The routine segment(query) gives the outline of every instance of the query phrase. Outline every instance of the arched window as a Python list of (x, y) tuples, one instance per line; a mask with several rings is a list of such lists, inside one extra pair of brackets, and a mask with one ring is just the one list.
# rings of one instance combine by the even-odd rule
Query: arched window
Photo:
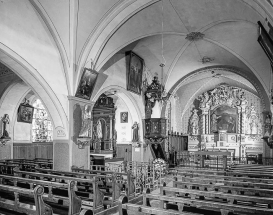
[(33, 103), (34, 111), (32, 125), (32, 142), (51, 142), (53, 139), (53, 133), (52, 124), (49, 116), (42, 103), (40, 99), (35, 99), (37, 100)]

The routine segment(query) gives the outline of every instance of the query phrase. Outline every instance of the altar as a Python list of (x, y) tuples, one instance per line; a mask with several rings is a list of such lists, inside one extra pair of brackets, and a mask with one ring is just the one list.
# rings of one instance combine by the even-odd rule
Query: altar
[[(191, 110), (191, 116), (189, 117), (188, 130), (190, 134), (189, 137), (189, 151), (196, 151), (200, 150), (213, 151), (229, 151), (233, 157), (245, 157), (249, 155), (255, 155), (262, 154), (264, 142), (262, 138), (263, 136), (263, 124), (265, 115), (258, 111), (261, 107), (259, 98), (255, 98), (254, 95), (240, 88), (225, 84), (221, 84), (215, 88), (199, 95), (196, 104), (199, 105)], [(257, 100), (255, 104), (250, 102), (255, 99)]]

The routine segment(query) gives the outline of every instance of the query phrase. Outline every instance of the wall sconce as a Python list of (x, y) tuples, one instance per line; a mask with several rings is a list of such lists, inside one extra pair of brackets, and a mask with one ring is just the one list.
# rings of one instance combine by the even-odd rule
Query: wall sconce
[(0, 136), (0, 140), (1, 146), (7, 145), (6, 144), (7, 142), (11, 140), (11, 138), (10, 138), (8, 133), (6, 129), (6, 124), (9, 124), (10, 120), (9, 121), (9, 116), (8, 114), (4, 114), (4, 118), (3, 116), (2, 121), (3, 133), (1, 137)]

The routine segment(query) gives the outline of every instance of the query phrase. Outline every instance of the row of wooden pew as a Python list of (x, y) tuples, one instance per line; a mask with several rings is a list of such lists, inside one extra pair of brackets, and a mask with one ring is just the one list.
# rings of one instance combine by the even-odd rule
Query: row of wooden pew
[[(44, 203), (40, 205), (35, 203), (35, 207), (33, 207), (33, 199), (35, 196), (35, 190), (39, 185), (43, 190), (43, 194), (40, 195), (40, 199), (38, 202), (42, 203), (44, 201), (51, 206), (53, 206), (53, 213), (59, 214), (54, 211), (61, 211), (61, 214), (111, 214), (118, 211), (118, 200), (122, 193), (128, 197), (130, 202), (137, 202), (138, 198), (135, 194), (134, 179), (130, 171), (126, 173), (117, 173), (108, 171), (84, 170), (79, 168), (73, 167), (71, 172), (61, 171), (56, 171), (51, 169), (43, 168), (37, 165), (29, 171), (20, 169), (21, 165), (17, 165), (12, 171), (5, 175), (6, 172), (1, 172), (0, 177), (0, 202), (0, 208), (10, 209), (14, 208), (15, 211), (28, 214), (34, 214), (29, 212), (24, 212), (24, 207), (31, 208), (34, 210), (39, 210), (36, 208), (48, 208)], [(29, 202), (32, 198), (32, 204), (18, 204), (18, 195), (28, 199)], [(15, 199), (13, 204), (8, 203), (11, 199)], [(16, 162), (9, 161), (9, 164), (16, 164)], [(72, 182), (75, 184), (73, 187), (68, 184)], [(72, 210), (73, 208), (77, 208), (77, 210)], [(51, 214), (51, 212), (43, 214)], [(73, 193), (72, 198), (70, 193)]]
[(41, 168), (47, 168), (52, 169), (53, 167), (53, 161), (50, 159), (37, 158), (35, 159), (10, 159), (0, 160), (0, 174), (8, 174), (12, 175), (13, 173), (13, 168), (18, 166), (21, 170), (29, 171), (33, 171), (38, 165)]
[(271, 171), (273, 167), (257, 166), (233, 166), (227, 171), (222, 171), (187, 168), (183, 168), (173, 169), (174, 178), (168, 184), (164, 183), (160, 188), (159, 192), (151, 192), (147, 188), (143, 194), (143, 201), (141, 205), (127, 203), (126, 196), (121, 197), (119, 202), (120, 206), (119, 215), (128, 214), (186, 214), (190, 213), (199, 214), (207, 214), (211, 215), (219, 212), (223, 215), (231, 214), (257, 214), (266, 215), (273, 214), (273, 175)]

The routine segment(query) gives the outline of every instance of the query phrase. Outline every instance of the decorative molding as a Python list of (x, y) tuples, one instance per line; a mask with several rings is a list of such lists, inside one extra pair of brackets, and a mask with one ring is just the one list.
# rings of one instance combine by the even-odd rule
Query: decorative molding
[(251, 134), (251, 139), (253, 139), (253, 134), (254, 135), (258, 135), (258, 137), (257, 138), (255, 137), (254, 139), (261, 138), (262, 132), (262, 123), (259, 115), (256, 110), (255, 106), (251, 104), (251, 106), (247, 106), (246, 108), (246, 112), (245, 129), (245, 134)]
[(73, 96), (67, 96), (68, 100), (71, 101), (79, 102), (83, 104), (87, 104), (92, 105), (96, 103), (89, 100), (84, 99)]
[(198, 97), (198, 100), (200, 100), (200, 109), (206, 108), (207, 109), (213, 109), (218, 106), (222, 105), (226, 105), (234, 108), (240, 106), (244, 104), (244, 105), (248, 103), (246, 98), (245, 97), (245, 93), (241, 88), (230, 86), (226, 84), (222, 84), (212, 90), (205, 92)]
[(77, 138), (76, 146), (77, 144), (79, 149), (83, 149), (86, 147), (84, 146), (89, 146), (90, 144), (90, 142), (91, 138)]
[(201, 60), (202, 64), (210, 63), (210, 62), (214, 61), (215, 58), (204, 56)]
[(247, 149), (245, 150), (252, 150), (263, 151), (263, 147), (257, 147), (249, 146), (245, 148)]
[(180, 87), (186, 82), (190, 80), (194, 77), (201, 75), (201, 74), (215, 72), (213, 73), (230, 72), (241, 76), (250, 82), (254, 87), (260, 97), (263, 109), (264, 110), (266, 110), (266, 104), (265, 99), (269, 98), (268, 97), (267, 95), (266, 98), (264, 93), (262, 93), (262, 88), (261, 90), (262, 84), (259, 85), (255, 82), (257, 82), (261, 83), (259, 81), (253, 73), (253, 75), (257, 80), (250, 78), (249, 73), (246, 71), (232, 66), (228, 66), (224, 65), (225, 66), (210, 66), (203, 68), (198, 69), (178, 80), (169, 91), (170, 94), (175, 94)]
[(185, 39), (189, 40), (190, 41), (197, 41), (203, 39), (205, 35), (203, 33), (199, 32), (192, 32), (188, 34), (187, 34)]
[(190, 136), (190, 138), (188, 139), (195, 141), (199, 140), (198, 139), (198, 136)]
[(248, 140), (251, 141), (258, 141), (262, 138), (261, 137), (260, 135), (250, 135), (249, 137), (248, 135)]
[(12, 75), (14, 75), (13, 71), (7, 67), (3, 64), (0, 63), (0, 77)]

